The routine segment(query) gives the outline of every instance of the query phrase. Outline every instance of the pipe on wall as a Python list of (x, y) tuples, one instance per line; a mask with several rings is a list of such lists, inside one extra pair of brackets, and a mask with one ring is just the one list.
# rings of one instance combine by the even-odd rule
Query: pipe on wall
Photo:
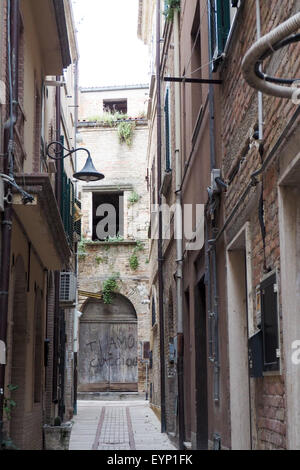
[[(162, 211), (159, 211), (159, 219), (158, 224), (159, 228), (158, 245), (158, 285), (160, 332), (160, 368), (161, 402), (161, 432), (166, 433), (166, 417), (165, 394), (165, 351), (164, 328), (164, 308), (163, 297), (164, 293), (163, 274), (163, 264), (162, 217)], [(158, 206), (161, 207), (162, 199), (160, 191), (162, 180), (162, 165), (161, 160), (162, 148), (162, 117), (161, 94), (161, 62), (160, 58), (161, 52), (161, 1), (157, 0), (156, 13), (157, 13), (156, 38), (156, 75), (157, 97), (157, 198)]]
[(266, 94), (283, 98), (292, 99), (294, 92), (298, 92), (300, 88), (277, 85), (257, 76), (256, 71), (256, 65), (261, 59), (266, 54), (273, 50), (273, 46), (283, 40), (295, 33), (300, 27), (300, 13), (298, 13), (293, 16), (254, 43), (245, 56), (242, 62), (242, 70), (245, 79), (250, 86)]
[[(259, 136), (259, 140), (262, 141), (263, 139), (263, 95), (261, 91), (259, 91), (258, 94), (258, 120)], [(261, 12), (260, 5), (260, 0), (256, 0), (256, 10), (257, 30), (257, 39), (258, 41), (261, 37), (261, 15), (260, 10)], [(261, 65), (260, 68), (261, 70)]]
[[(184, 406), (184, 350), (183, 346), (184, 342), (183, 319), (183, 223), (182, 200), (182, 189), (181, 134), (181, 104), (180, 83), (175, 82), (175, 156), (176, 182), (176, 208), (175, 217), (176, 249), (176, 261), (177, 265), (176, 278), (176, 296), (177, 318), (177, 369), (178, 391), (178, 413), (179, 435), (179, 449), (184, 451), (185, 429)], [(175, 9), (173, 22), (174, 32), (174, 72), (175, 76), (180, 76), (180, 35), (179, 31), (180, 25), (180, 17), (179, 12)]]
[[(4, 162), (3, 173), (13, 177), (13, 154), (14, 128), (16, 120), (13, 114), (14, 110), (14, 102), (17, 103), (18, 99), (18, 56), (19, 34), (19, 0), (7, 0), (7, 24), (8, 32), (7, 36), (8, 50), (8, 57), (9, 92), (9, 102), (10, 116), (5, 126), (4, 141), (4, 151), (6, 155)], [(6, 346), (7, 338), (8, 304), (9, 283), (10, 279), (11, 253), (12, 214), (12, 205), (6, 201), (1, 225), (2, 229), (1, 264), (0, 295), (0, 339)], [(3, 406), (5, 382), (5, 364), (0, 364), (0, 442), (2, 442), (3, 436)], [(6, 192), (9, 185), (5, 184)]]
[[(209, 318), (209, 325), (212, 320), (214, 327), (213, 340), (214, 353), (213, 360), (214, 369), (213, 392), (213, 396), (215, 403), (219, 402), (219, 377), (220, 373), (219, 356), (219, 310), (218, 293), (217, 270), (217, 260), (216, 245), (214, 244), (208, 248), (208, 257), (212, 262), (212, 271), (210, 265), (210, 261), (207, 265), (208, 275), (209, 276), (211, 289), (207, 294), (211, 296), (209, 301), (212, 311), (208, 312)], [(210, 83), (209, 90), (209, 124), (210, 146), (210, 167), (211, 171), (216, 168), (215, 134), (215, 125), (214, 86)], [(211, 37), (211, 2), (208, 0), (208, 6), (207, 10), (209, 38)], [(213, 56), (209, 39), (209, 49), (210, 61), (212, 61)], [(211, 65), (209, 68), (209, 79), (214, 78)], [(211, 224), (213, 232), (215, 230), (214, 221)], [(209, 223), (208, 216), (206, 220), (207, 226)]]

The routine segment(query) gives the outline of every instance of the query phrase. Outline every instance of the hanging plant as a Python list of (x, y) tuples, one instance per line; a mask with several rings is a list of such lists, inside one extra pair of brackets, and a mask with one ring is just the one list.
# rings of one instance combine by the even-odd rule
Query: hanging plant
[(104, 281), (102, 290), (103, 300), (104, 304), (111, 304), (113, 299), (113, 295), (118, 289), (118, 281), (120, 277), (119, 273), (113, 273), (108, 279)]
[(138, 195), (136, 191), (132, 191), (128, 199), (128, 203), (129, 207), (135, 204), (140, 200), (140, 196)]
[(139, 239), (136, 243), (136, 247), (134, 249), (133, 253), (129, 259), (129, 263), (130, 267), (133, 271), (136, 271), (138, 269), (139, 265), (138, 253), (142, 251), (144, 251), (144, 243), (140, 240)]
[(165, 16), (167, 21), (172, 21), (174, 17), (174, 12), (177, 11), (179, 12), (180, 10), (180, 0), (166, 0), (165, 5), (165, 9), (163, 13)]
[(130, 147), (132, 143), (132, 141), (134, 130), (136, 126), (136, 123), (134, 122), (121, 121), (117, 126), (119, 139), (121, 143), (125, 143)]
[(138, 258), (136, 254), (132, 254), (132, 255), (129, 260), (130, 268), (134, 271), (138, 270), (139, 264)]

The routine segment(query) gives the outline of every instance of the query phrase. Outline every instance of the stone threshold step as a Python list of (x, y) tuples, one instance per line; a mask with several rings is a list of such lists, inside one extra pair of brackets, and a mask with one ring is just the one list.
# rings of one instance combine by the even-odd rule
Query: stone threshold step
[(134, 400), (145, 400), (145, 393), (141, 394), (137, 392), (77, 392), (77, 400), (88, 401), (99, 400), (107, 401), (111, 401)]

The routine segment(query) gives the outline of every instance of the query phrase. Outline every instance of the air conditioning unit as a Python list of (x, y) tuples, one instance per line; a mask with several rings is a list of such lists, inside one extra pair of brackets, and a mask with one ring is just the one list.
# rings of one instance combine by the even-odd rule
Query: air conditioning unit
[(4, 211), (4, 183), (2, 178), (0, 176), (0, 212), (3, 211)]
[(74, 273), (72, 272), (61, 272), (60, 277), (60, 302), (63, 303), (75, 303), (76, 299), (76, 293), (77, 279)]

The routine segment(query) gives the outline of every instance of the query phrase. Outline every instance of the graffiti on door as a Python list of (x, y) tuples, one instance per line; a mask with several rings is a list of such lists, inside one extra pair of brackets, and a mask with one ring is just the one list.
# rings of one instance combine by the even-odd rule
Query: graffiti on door
[(80, 384), (113, 383), (137, 383), (138, 375), (137, 336), (137, 324), (95, 323), (82, 323), (80, 326)]
[[(119, 366), (136, 367), (138, 363), (137, 356), (132, 357), (132, 352), (136, 353), (136, 341), (133, 335), (131, 334), (121, 338), (117, 335), (109, 337), (108, 342), (102, 341), (100, 339), (86, 343), (86, 348), (91, 353), (89, 366), (92, 368), (102, 368), (106, 365), (115, 366)], [(127, 357), (126, 351), (130, 353), (130, 357)], [(121, 355), (121, 351), (126, 354)]]

